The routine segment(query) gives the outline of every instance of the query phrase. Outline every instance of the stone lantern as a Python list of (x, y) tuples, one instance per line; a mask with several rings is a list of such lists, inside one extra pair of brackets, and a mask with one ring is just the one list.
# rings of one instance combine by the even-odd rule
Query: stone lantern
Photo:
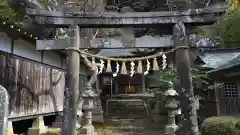
[(96, 89), (97, 98), (94, 100), (94, 111), (91, 113), (93, 113), (92, 116), (93, 114), (93, 119), (92, 120), (99, 123), (104, 123), (103, 113), (104, 113), (102, 108), (102, 104), (100, 99), (100, 95), (102, 92), (102, 90), (100, 89)]
[(87, 85), (86, 85), (85, 89), (82, 93), (82, 98), (84, 99), (84, 103), (83, 108), (85, 110), (84, 117), (84, 123), (82, 129), (81, 129), (79, 134), (82, 135), (96, 135), (96, 132), (94, 130), (94, 126), (92, 124), (92, 113), (94, 109), (94, 103), (93, 103), (95, 98), (99, 95), (98, 94), (94, 92), (91, 86)]
[(167, 109), (168, 113), (168, 122), (166, 126), (165, 127), (165, 134), (168, 135), (175, 135), (175, 131), (179, 128), (178, 127), (175, 122), (175, 114), (179, 108), (179, 102), (178, 98), (179, 96), (177, 92), (172, 88), (174, 87), (170, 87), (164, 94), (166, 97), (165, 108)]

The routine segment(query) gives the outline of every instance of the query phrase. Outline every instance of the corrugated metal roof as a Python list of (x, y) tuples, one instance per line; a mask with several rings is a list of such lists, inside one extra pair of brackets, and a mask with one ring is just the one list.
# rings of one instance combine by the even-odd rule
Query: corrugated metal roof
[(235, 58), (239, 56), (240, 54), (240, 52), (207, 52), (209, 53), (204, 53), (204, 55), (199, 57), (204, 61), (205, 64), (200, 67), (203, 67), (215, 69), (220, 67), (221, 65), (226, 64), (226, 62), (230, 61)]
[(218, 72), (219, 71), (231, 68), (237, 66), (239, 66), (240, 64), (240, 55), (238, 55), (238, 56), (227, 62), (221, 65), (216, 69), (209, 71), (208, 73)]

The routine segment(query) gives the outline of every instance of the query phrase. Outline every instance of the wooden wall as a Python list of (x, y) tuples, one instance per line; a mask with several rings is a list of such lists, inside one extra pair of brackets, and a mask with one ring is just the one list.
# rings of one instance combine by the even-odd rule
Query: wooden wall
[[(21, 118), (20, 119), (34, 115), (41, 114), (51, 114), (57, 112), (62, 111), (63, 107), (63, 99), (65, 80), (65, 75), (64, 71), (66, 68), (66, 63), (65, 59), (58, 54), (50, 51), (41, 52), (36, 50), (36, 46), (33, 44), (21, 39), (14, 40), (7, 36), (6, 33), (0, 32), (0, 85), (2, 85), (8, 90), (10, 98), (10, 112), (9, 119)], [(80, 73), (80, 88), (81, 90), (84, 82), (85, 82), (86, 74), (86, 66), (81, 64)]]
[(63, 70), (56, 69), (40, 64), (34, 63), (28, 60), (20, 58), (16, 56), (2, 52), (0, 55), (0, 84), (4, 86), (8, 90), (10, 98), (10, 118), (15, 117), (19, 117), (32, 115), (44, 113), (48, 113), (62, 111), (63, 94), (65, 82), (65, 78)]

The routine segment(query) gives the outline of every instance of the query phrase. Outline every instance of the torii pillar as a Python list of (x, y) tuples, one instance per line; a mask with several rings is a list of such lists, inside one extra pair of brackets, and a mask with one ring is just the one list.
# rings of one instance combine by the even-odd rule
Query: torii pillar
[(174, 34), (174, 45), (180, 48), (176, 50), (175, 59), (176, 57), (176, 66), (177, 70), (178, 80), (179, 81), (181, 90), (179, 91), (180, 97), (180, 106), (182, 110), (182, 112), (183, 118), (181, 122), (184, 133), (184, 135), (198, 135), (198, 127), (197, 114), (196, 112), (198, 108), (197, 109), (196, 102), (197, 102), (195, 98), (193, 89), (192, 80), (191, 70), (190, 66), (189, 49), (187, 42), (187, 38), (186, 29), (184, 24), (182, 21), (178, 21), (174, 26), (173, 30)]
[(70, 43), (69, 47), (72, 49), (67, 49), (67, 71), (65, 84), (64, 101), (63, 119), (62, 128), (62, 135), (76, 135), (77, 113), (77, 94), (79, 90), (79, 78), (80, 60), (80, 56), (77, 50), (80, 46), (80, 29), (78, 25), (73, 24), (70, 28)]

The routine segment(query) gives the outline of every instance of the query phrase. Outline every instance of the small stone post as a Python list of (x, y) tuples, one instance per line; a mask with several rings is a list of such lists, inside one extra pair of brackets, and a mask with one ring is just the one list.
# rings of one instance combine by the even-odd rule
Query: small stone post
[(172, 88), (172, 87), (168, 89), (164, 94), (166, 97), (165, 109), (166, 107), (168, 111), (168, 122), (166, 126), (165, 127), (165, 135), (175, 135), (175, 131), (179, 128), (178, 127), (175, 122), (175, 114), (178, 108), (179, 104), (179, 102), (177, 98), (179, 96), (177, 92)]
[(83, 109), (85, 110), (84, 117), (84, 124), (82, 128), (80, 130), (79, 134), (82, 135), (96, 135), (96, 132), (94, 130), (94, 126), (92, 124), (92, 112), (94, 108), (93, 107), (93, 102), (94, 100), (98, 95), (93, 91), (91, 86), (88, 85), (84, 88), (86, 89), (82, 92), (82, 96), (84, 100), (84, 102)]
[(7, 131), (8, 127), (8, 121), (9, 105), (9, 97), (8, 92), (4, 87), (0, 85), (0, 135), (6, 135), (8, 130)]

